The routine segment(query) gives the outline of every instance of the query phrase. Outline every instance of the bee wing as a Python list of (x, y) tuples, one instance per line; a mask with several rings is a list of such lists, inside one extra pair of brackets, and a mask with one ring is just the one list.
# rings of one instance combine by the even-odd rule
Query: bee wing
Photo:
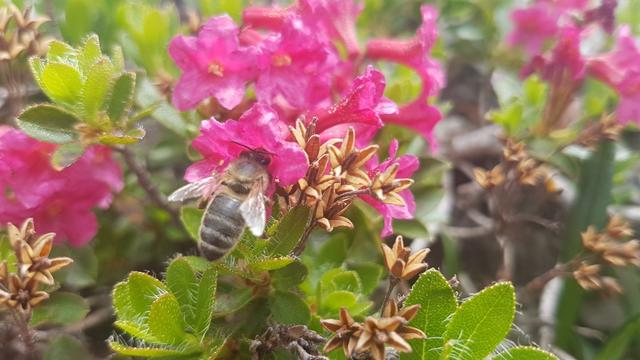
[(260, 236), (263, 234), (266, 224), (266, 211), (265, 204), (266, 198), (263, 193), (264, 191), (264, 184), (263, 180), (258, 180), (253, 186), (247, 198), (240, 207), (240, 212), (253, 235)]
[(169, 194), (168, 200), (174, 202), (181, 202), (189, 199), (207, 197), (216, 190), (219, 184), (219, 176), (214, 175), (183, 186), (176, 190), (170, 195)]

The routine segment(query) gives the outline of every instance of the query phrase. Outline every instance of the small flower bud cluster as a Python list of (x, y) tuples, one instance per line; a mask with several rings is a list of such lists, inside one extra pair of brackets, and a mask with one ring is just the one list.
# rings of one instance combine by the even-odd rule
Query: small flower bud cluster
[(335, 334), (325, 345), (324, 352), (330, 352), (342, 346), (346, 358), (356, 357), (360, 354), (366, 354), (374, 360), (385, 360), (385, 346), (388, 346), (400, 352), (411, 352), (412, 350), (407, 340), (427, 338), (425, 334), (419, 329), (407, 325), (416, 315), (420, 307), (419, 303), (400, 309), (395, 301), (389, 301), (379, 318), (368, 316), (363, 323), (356, 322), (343, 307), (340, 311), (340, 318), (336, 320), (332, 319), (321, 320), (322, 327)]
[(622, 267), (631, 266), (640, 267), (640, 241), (636, 240), (627, 240), (633, 236), (633, 231), (625, 221), (621, 217), (616, 215), (611, 218), (605, 230), (599, 233), (592, 225), (582, 234), (582, 241), (584, 248), (592, 255), (596, 257), (581, 261), (578, 267), (573, 273), (574, 277), (581, 287), (588, 290), (603, 290), (609, 293), (621, 293), (622, 289), (615, 279), (611, 277), (600, 275), (601, 265), (607, 265), (617, 267)]
[(604, 115), (599, 121), (594, 123), (584, 129), (580, 134), (576, 140), (577, 144), (592, 148), (596, 147), (601, 142), (604, 140), (614, 141), (618, 139), (624, 126), (616, 120), (615, 116), (609, 115)]
[(548, 192), (552, 193), (559, 192), (548, 169), (530, 156), (525, 149), (524, 143), (507, 139), (503, 153), (503, 158), (501, 162), (490, 170), (479, 168), (474, 169), (474, 176), (479, 185), (487, 190), (502, 188), (515, 184), (522, 186), (534, 186), (543, 185)]
[(33, 220), (28, 219), (18, 228), (12, 224), (8, 224), (8, 230), (9, 240), (15, 256), (15, 264), (10, 264), (5, 260), (0, 263), (0, 304), (21, 312), (26, 313), (49, 297), (48, 293), (39, 289), (40, 285), (54, 285), (52, 273), (70, 264), (73, 260), (67, 257), (49, 258), (53, 245), (54, 233), (50, 233), (39, 236), (36, 235)]
[(0, 8), (0, 61), (14, 61), (22, 55), (41, 55), (45, 52), (48, 41), (44, 39), (39, 31), (39, 27), (49, 19), (42, 17), (32, 18), (30, 7), (21, 12), (15, 5), (8, 5)]
[(423, 261), (429, 253), (431, 249), (422, 249), (413, 254), (411, 254), (410, 248), (404, 246), (404, 242), (402, 236), (398, 236), (395, 241), (393, 247), (391, 248), (385, 244), (382, 244), (384, 262), (385, 266), (389, 272), (390, 276), (396, 279), (409, 280), (428, 268), (428, 264)]

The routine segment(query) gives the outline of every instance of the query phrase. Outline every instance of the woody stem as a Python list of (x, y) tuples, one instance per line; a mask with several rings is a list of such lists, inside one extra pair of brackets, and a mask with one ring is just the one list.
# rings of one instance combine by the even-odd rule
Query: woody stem
[(298, 256), (304, 251), (308, 238), (313, 230), (315, 228), (316, 224), (315, 220), (311, 220), (313, 221), (307, 226), (296, 247), (294, 248), (293, 253), (296, 256)]
[(386, 293), (381, 305), (380, 312), (382, 313), (388, 302), (395, 287), (399, 284), (400, 280), (399, 278), (394, 277), (390, 277), (389, 280), (389, 285)]
[(176, 226), (181, 227), (180, 216), (178, 209), (171, 205), (168, 201), (165, 195), (160, 192), (151, 180), (151, 176), (148, 170), (136, 160), (135, 156), (128, 147), (123, 147), (119, 148), (113, 148), (117, 151), (120, 152), (130, 170), (135, 174), (139, 184), (149, 196), (152, 202), (169, 213), (171, 215), (172, 219)]
[(31, 331), (29, 327), (28, 322), (30, 317), (30, 313), (24, 314), (24, 315), (13, 309), (11, 312), (14, 318), (14, 320), (19, 330), (21, 338), (27, 349), (33, 349), (33, 339), (31, 335)]

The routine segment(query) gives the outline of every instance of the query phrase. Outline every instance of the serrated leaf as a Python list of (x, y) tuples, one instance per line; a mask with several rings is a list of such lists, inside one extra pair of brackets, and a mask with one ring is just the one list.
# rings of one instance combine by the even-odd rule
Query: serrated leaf
[(55, 102), (72, 105), (78, 101), (80, 97), (80, 93), (82, 86), (81, 76), (78, 70), (70, 65), (62, 63), (47, 63), (44, 67), (39, 77), (39, 85), (48, 97)]
[(49, 47), (46, 54), (47, 60), (51, 61), (59, 60), (56, 58), (63, 58), (74, 53), (76, 51), (71, 46), (64, 42), (58, 40), (54, 40), (49, 43)]
[(86, 73), (90, 72), (91, 67), (98, 61), (102, 55), (99, 39), (97, 35), (93, 34), (87, 36), (83, 42), (78, 58), (81, 68)]
[(181, 257), (172, 261), (170, 265), (168, 266), (166, 274), (166, 283), (170, 290), (176, 297), (179, 302), (187, 323), (192, 323), (194, 320), (194, 308), (195, 304), (191, 299), (195, 299), (198, 291), (198, 284), (195, 273), (186, 259)]
[(137, 315), (141, 317), (148, 312), (152, 303), (159, 297), (168, 291), (165, 285), (157, 279), (147, 274), (135, 271), (130, 273), (127, 282), (129, 289), (129, 297), (131, 305)]
[(113, 323), (115, 327), (140, 340), (142, 340), (148, 343), (158, 343), (158, 341), (151, 333), (146, 323), (138, 322), (134, 321), (122, 320), (118, 320)]
[(183, 315), (178, 301), (174, 295), (170, 293), (166, 293), (155, 300), (151, 306), (148, 321), (149, 328), (153, 336), (158, 339), (161, 343), (177, 345), (184, 341), (186, 337)]
[(64, 325), (74, 323), (83, 319), (89, 311), (89, 307), (84, 298), (73, 293), (61, 292), (56, 292), (47, 300), (33, 310), (32, 317), (29, 324), (34, 327), (44, 324), (55, 324)]
[(82, 156), (84, 152), (84, 148), (82, 144), (78, 143), (69, 143), (60, 145), (54, 152), (51, 157), (51, 164), (55, 170), (61, 170), (72, 165)]
[(135, 88), (135, 84), (136, 74), (132, 72), (126, 72), (118, 77), (114, 83), (109, 101), (107, 109), (109, 117), (113, 122), (118, 122), (125, 116), (130, 109), (132, 104)]
[(133, 320), (139, 315), (131, 302), (129, 294), (129, 287), (127, 282), (120, 282), (115, 285), (112, 292), (112, 300), (114, 309), (116, 314), (119, 319), (124, 320)]
[(199, 241), (199, 229), (203, 215), (205, 210), (191, 207), (182, 207), (180, 211), (180, 218), (183, 225), (194, 241)]
[(37, 83), (39, 84), (41, 83), (41, 79), (42, 73), (46, 64), (44, 60), (40, 58), (34, 56), (34, 57), (29, 58), (29, 66), (32, 74)]
[(255, 260), (253, 260), (249, 263), (249, 267), (253, 270), (260, 271), (265, 271), (276, 270), (284, 267), (292, 263), (292, 262), (296, 260), (292, 257), (286, 256), (281, 257), (273, 258), (266, 258)]
[(515, 312), (515, 293), (511, 283), (498, 283), (483, 290), (464, 302), (456, 311), (447, 325), (444, 335), (444, 355), (450, 357), (463, 355), (467, 357), (481, 359), (490, 354), (500, 343), (504, 339), (511, 327)]
[(284, 217), (279, 223), (277, 229), (271, 238), (268, 247), (268, 252), (273, 255), (289, 255), (298, 243), (306, 227), (309, 215), (309, 208), (302, 206), (293, 209), (288, 213)]
[(39, 140), (60, 144), (72, 142), (76, 139), (76, 134), (73, 130), (73, 126), (79, 121), (75, 115), (57, 106), (50, 104), (38, 104), (25, 109), (17, 118), (17, 125), (28, 135)]
[(526, 346), (519, 346), (507, 350), (507, 351), (502, 352), (493, 357), (493, 359), (498, 360), (557, 360), (557, 357), (556, 357), (550, 353), (534, 347)]
[(186, 355), (184, 350), (178, 349), (167, 348), (157, 347), (133, 347), (119, 343), (120, 342), (109, 341), (109, 345), (111, 349), (120, 354), (129, 356), (146, 357), (154, 358), (159, 357), (181, 356)]
[(310, 319), (310, 310), (306, 303), (295, 293), (288, 291), (276, 291), (269, 300), (269, 303), (272, 315), (272, 319), (279, 324), (288, 324), (292, 325), (297, 324), (306, 325)]
[(405, 306), (417, 304), (421, 305), (420, 309), (409, 325), (421, 330), (427, 335), (427, 339), (414, 340), (410, 341), (413, 351), (405, 356), (409, 359), (422, 360), (439, 358), (440, 352), (444, 345), (443, 335), (449, 318), (455, 311), (457, 307), (457, 301), (453, 291), (448, 282), (440, 272), (434, 269), (430, 269), (422, 274), (420, 276), (413, 286), (410, 293), (405, 302)]
[(83, 102), (85, 119), (88, 123), (97, 124), (98, 111), (102, 109), (111, 88), (113, 72), (113, 66), (108, 58), (102, 57), (90, 67), (86, 75), (86, 80), (82, 89), (82, 98)]
[(46, 349), (43, 353), (43, 360), (66, 360), (89, 359), (92, 357), (81, 342), (74, 337), (69, 335), (63, 335), (54, 339), (47, 345)]
[(195, 319), (193, 324), (194, 332), (199, 339), (202, 339), (209, 329), (213, 313), (215, 302), (215, 298), (217, 279), (217, 274), (213, 266), (212, 266), (202, 274), (199, 285), (196, 303)]

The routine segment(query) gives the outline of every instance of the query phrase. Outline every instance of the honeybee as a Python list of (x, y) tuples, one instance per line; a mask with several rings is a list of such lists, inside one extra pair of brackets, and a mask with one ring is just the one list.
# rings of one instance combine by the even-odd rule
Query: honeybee
[(271, 161), (271, 154), (261, 150), (251, 149), (240, 153), (239, 157), (229, 165), (226, 171), (222, 173), (215, 173), (211, 176), (184, 186), (178, 189), (169, 196), (169, 201), (183, 201), (189, 199), (200, 198), (208, 201), (199, 229), (200, 242), (198, 246), (201, 253), (204, 257), (211, 261), (219, 259), (229, 252), (235, 246), (246, 227), (256, 236), (261, 236), (264, 231), (266, 220), (265, 202), (268, 200), (265, 194), (270, 181), (270, 177), (267, 168)]

